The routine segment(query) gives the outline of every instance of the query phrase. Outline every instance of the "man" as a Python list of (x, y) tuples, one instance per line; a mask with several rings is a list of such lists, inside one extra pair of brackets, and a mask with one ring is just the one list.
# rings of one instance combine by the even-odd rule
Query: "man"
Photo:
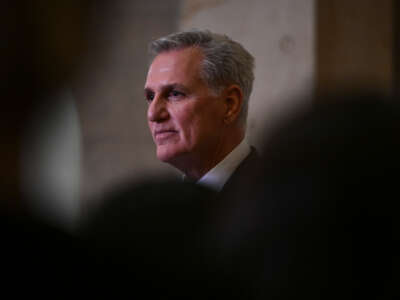
[(171, 164), (185, 174), (185, 179), (206, 185), (219, 191), (232, 179), (234, 173), (238, 172), (246, 165), (257, 157), (254, 149), (249, 146), (245, 140), (246, 121), (249, 98), (252, 90), (254, 61), (252, 55), (239, 44), (226, 36), (206, 31), (193, 30), (169, 35), (152, 42), (150, 48), (153, 59), (147, 75), (145, 86), (145, 96), (148, 103), (148, 122), (157, 150), (157, 156), (161, 161)]

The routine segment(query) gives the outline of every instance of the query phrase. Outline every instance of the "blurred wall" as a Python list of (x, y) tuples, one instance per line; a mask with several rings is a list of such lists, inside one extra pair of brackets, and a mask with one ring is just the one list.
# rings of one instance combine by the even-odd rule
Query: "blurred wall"
[(394, 46), (395, 42), (396, 27), (395, 20), (396, 11), (395, 0), (354, 0), (350, 1), (340, 0), (318, 0), (316, 4), (315, 38), (316, 42), (316, 88), (318, 93), (340, 89), (357, 88), (367, 88), (381, 91), (389, 94), (394, 91), (395, 66)]
[(58, 226), (64, 227), (69, 230), (73, 230), (80, 216), (81, 158), (81, 134), (75, 102), (70, 90), (61, 90), (49, 99), (43, 99), (42, 103), (33, 111), (24, 136), (21, 154), (21, 187), (29, 208), (34, 215)]

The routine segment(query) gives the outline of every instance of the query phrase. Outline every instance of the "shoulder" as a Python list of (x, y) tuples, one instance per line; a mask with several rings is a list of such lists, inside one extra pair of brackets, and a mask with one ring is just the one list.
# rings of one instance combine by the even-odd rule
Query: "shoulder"
[(231, 190), (244, 189), (252, 183), (252, 179), (260, 172), (260, 168), (262, 164), (262, 158), (260, 154), (255, 147), (251, 146), (251, 151), (235, 170), (225, 184), (220, 193), (226, 193)]

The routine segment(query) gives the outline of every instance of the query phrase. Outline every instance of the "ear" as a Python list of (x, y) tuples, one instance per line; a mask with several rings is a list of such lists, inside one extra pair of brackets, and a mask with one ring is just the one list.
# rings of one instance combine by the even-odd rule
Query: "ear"
[(235, 85), (230, 85), (227, 89), (226, 88), (224, 102), (225, 100), (226, 109), (224, 117), (224, 120), (225, 124), (229, 124), (233, 123), (237, 120), (242, 108), (243, 98), (243, 94), (242, 90), (238, 85), (234, 84)]

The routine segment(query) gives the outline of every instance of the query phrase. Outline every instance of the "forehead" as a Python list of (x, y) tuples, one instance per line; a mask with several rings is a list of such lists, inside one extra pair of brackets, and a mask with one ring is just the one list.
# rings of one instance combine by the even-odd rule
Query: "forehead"
[(155, 57), (149, 69), (147, 76), (147, 81), (153, 79), (157, 79), (162, 78), (166, 80), (169, 78), (172, 79), (185, 79), (196, 77), (200, 74), (200, 67), (203, 57), (201, 50), (195, 47), (191, 47), (183, 49), (177, 50), (173, 50), (166, 52), (161, 53)]

